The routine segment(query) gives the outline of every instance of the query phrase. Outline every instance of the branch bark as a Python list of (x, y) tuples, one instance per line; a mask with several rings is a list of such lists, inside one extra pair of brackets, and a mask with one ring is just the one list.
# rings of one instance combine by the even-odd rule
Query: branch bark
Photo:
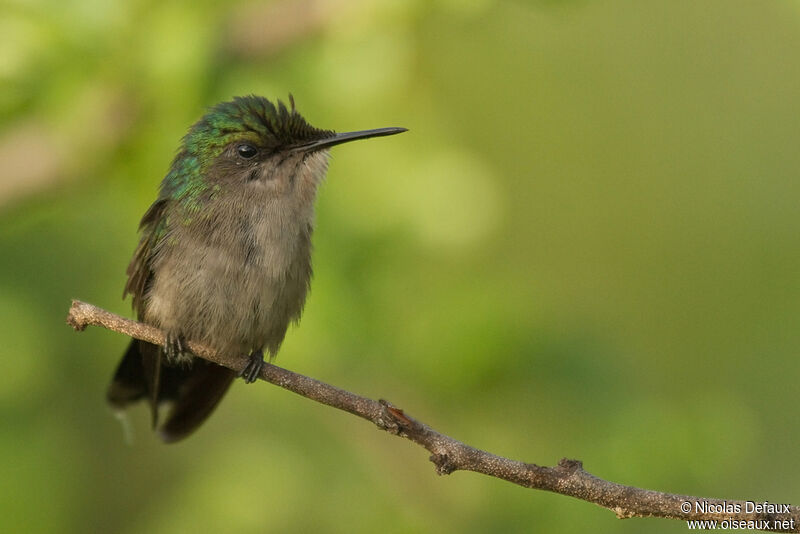
[[(693, 521), (717, 521), (717, 528), (748, 529), (788, 532), (800, 532), (800, 507), (756, 501), (725, 500), (673, 494), (627, 486), (601, 479), (584, 470), (581, 461), (563, 458), (554, 468), (507, 459), (467, 445), (441, 433), (408, 415), (401, 409), (384, 400), (372, 400), (268, 363), (260, 375), (261, 379), (312, 400), (352, 414), (372, 422), (379, 428), (397, 436), (408, 439), (429, 451), (437, 473), (443, 475), (459, 470), (476, 472), (508, 481), (527, 488), (544, 490), (590, 502), (611, 510), (619, 519), (634, 517), (657, 517)], [(67, 323), (79, 332), (91, 325), (101, 327), (158, 345), (164, 344), (165, 334), (157, 328), (119, 316), (90, 304), (74, 300), (69, 311)], [(188, 348), (196, 356), (240, 372), (248, 361), (237, 355), (220, 354), (205, 346), (189, 341)]]

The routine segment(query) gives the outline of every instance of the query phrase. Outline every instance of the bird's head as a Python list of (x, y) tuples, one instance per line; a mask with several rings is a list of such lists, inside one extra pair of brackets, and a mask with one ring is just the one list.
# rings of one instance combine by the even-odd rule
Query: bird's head
[(342, 133), (312, 127), (296, 110), (292, 96), (288, 108), (281, 100), (275, 105), (267, 99), (257, 96), (245, 96), (218, 104), (210, 109), (187, 133), (164, 184), (167, 193), (174, 198), (189, 198), (205, 191), (244, 187), (265, 189), (275, 195), (313, 194), (325, 175), (330, 147), (354, 140), (406, 132), (405, 128), (388, 128)]

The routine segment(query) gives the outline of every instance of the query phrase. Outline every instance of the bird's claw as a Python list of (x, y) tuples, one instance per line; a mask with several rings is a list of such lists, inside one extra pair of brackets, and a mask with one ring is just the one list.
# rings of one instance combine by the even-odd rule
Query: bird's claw
[(177, 361), (186, 351), (185, 346), (185, 341), (182, 334), (168, 333), (164, 345), (164, 351), (167, 357), (168, 361), (173, 362)]
[(257, 380), (266, 364), (264, 360), (262, 351), (254, 351), (249, 357), (249, 361), (239, 375), (243, 378), (246, 383), (252, 383)]

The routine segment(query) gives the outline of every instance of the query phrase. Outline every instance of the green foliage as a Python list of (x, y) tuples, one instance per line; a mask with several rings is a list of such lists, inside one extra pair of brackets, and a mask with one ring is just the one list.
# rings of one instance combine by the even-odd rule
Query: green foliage
[(291, 329), (276, 363), (371, 397), (384, 397), (447, 434), (498, 454), (549, 465), (563, 456), (581, 458), (590, 472), (622, 483), (681, 493), (789, 502), (798, 494), (794, 387), (800, 372), (800, 219), (798, 215), (800, 147), (800, 13), (794, 3), (699, 2), (403, 2), (394, 0), (296, 3), (11, 0), (0, 7), (0, 333), (3, 344), (0, 515), (8, 532), (335, 532), (636, 531), (683, 532), (685, 523), (643, 519), (622, 521), (591, 505), (462, 472), (438, 479), (422, 450), (274, 387), (237, 385), (209, 422), (187, 442), (165, 447), (149, 432), (145, 407), (131, 411), (132, 447), (103, 402), (104, 389), (127, 340), (99, 329), (75, 335), (62, 322), (73, 296), (121, 313), (130, 311), (120, 297), (139, 219), (155, 195), (183, 133), (211, 105), (236, 95), (295, 96), (299, 111), (315, 126), (343, 131), (393, 125), (411, 129), (400, 137), (338, 148), (318, 203), (314, 287), (299, 328)]

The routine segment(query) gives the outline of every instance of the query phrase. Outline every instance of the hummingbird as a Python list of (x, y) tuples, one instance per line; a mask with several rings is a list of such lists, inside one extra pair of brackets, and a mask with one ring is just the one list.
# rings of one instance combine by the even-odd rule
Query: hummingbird
[[(118, 411), (143, 398), (149, 403), (153, 427), (166, 443), (185, 439), (209, 417), (238, 374), (231, 370), (191, 355), (185, 340), (197, 341), (225, 354), (239, 354), (247, 362), (239, 376), (247, 383), (255, 382), (265, 364), (264, 353), (274, 359), (283, 341), (289, 324), (300, 320), (312, 276), (311, 256), (315, 197), (326, 174), (331, 147), (356, 140), (401, 133), (407, 129), (395, 127), (340, 133), (313, 127), (296, 111), (293, 97), (289, 95), (289, 107), (279, 100), (275, 104), (260, 96), (251, 95), (216, 104), (188, 130), (160, 187), (159, 195), (140, 220), (140, 239), (129, 264), (123, 298), (130, 294), (138, 320), (162, 329), (167, 335), (163, 347), (133, 339), (116, 370), (107, 393), (107, 401)], [(163, 423), (159, 422), (159, 406), (170, 404)]]

